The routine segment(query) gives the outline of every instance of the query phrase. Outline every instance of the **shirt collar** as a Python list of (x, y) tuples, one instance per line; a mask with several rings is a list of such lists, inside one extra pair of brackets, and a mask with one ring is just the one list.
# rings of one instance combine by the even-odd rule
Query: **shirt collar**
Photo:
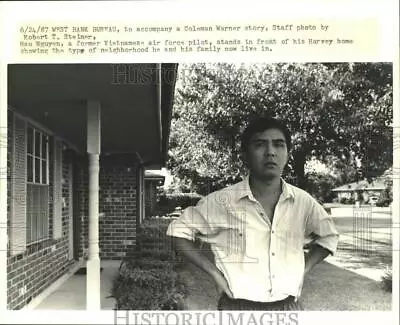
[[(239, 200), (245, 197), (249, 197), (248, 198), (253, 201), (256, 201), (252, 192), (250, 188), (249, 181), (249, 176), (247, 175), (242, 181), (238, 183), (238, 188), (236, 192), (236, 200)], [(281, 197), (282, 201), (290, 198), (294, 199), (295, 197), (293, 189), (291, 185), (286, 182), (281, 178), (282, 190)]]

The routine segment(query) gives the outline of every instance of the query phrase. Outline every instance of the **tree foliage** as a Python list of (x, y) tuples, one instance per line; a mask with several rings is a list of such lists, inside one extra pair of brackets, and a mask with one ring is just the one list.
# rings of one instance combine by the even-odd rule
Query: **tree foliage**
[(339, 185), (339, 179), (329, 174), (326, 174), (313, 172), (306, 174), (306, 183), (304, 189), (313, 196), (321, 203), (332, 202), (336, 195), (335, 193), (331, 191), (331, 190)]
[(198, 64), (181, 66), (172, 123), (169, 162), (169, 166), (175, 175), (186, 181), (187, 185), (203, 193), (208, 192), (239, 180), (245, 171), (240, 155), (239, 136), (251, 118), (261, 115), (274, 117), (284, 120), (292, 133), (293, 146), (286, 177), (301, 187), (305, 187), (307, 183), (304, 167), (306, 161), (314, 157), (340, 170), (344, 167), (352, 167), (354, 171), (350, 178), (375, 176), (392, 165), (392, 69), (390, 64), (362, 63), (349, 64), (345, 63), (321, 64), (265, 64), (253, 65), (221, 64)]

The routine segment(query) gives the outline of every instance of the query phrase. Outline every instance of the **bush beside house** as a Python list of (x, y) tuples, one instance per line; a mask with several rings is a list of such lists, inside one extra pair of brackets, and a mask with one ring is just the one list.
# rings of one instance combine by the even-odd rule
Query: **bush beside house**
[(343, 197), (345, 198), (341, 198), (339, 201), (339, 203), (344, 204), (355, 204), (355, 199), (353, 197), (349, 198)]
[(143, 223), (138, 230), (136, 251), (132, 252), (129, 257), (123, 260), (119, 272), (114, 281), (112, 290), (112, 294), (116, 301), (116, 308), (120, 310), (183, 310), (184, 287), (175, 269), (182, 263), (181, 258), (172, 249), (170, 238), (165, 234), (170, 221), (165, 219), (155, 218), (148, 218)]
[(165, 215), (174, 211), (176, 207), (180, 207), (183, 209), (189, 206), (193, 206), (197, 204), (202, 197), (202, 196), (196, 193), (173, 193), (169, 194), (160, 194), (159, 197), (157, 207), (157, 215)]
[(381, 207), (387, 207), (392, 203), (393, 199), (392, 184), (391, 186), (387, 186), (384, 191), (383, 190), (381, 194), (379, 197), (378, 201), (376, 202), (376, 206)]
[(392, 292), (392, 270), (393, 269), (389, 268), (382, 277), (382, 281), (383, 287), (386, 291), (391, 292)]

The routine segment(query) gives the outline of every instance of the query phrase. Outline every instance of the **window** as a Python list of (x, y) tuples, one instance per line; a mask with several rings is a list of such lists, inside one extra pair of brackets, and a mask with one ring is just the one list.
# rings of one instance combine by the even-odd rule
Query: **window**
[(31, 244), (49, 237), (48, 223), (49, 215), (49, 163), (49, 136), (29, 125), (27, 126), (27, 173), (26, 228), (26, 232), (27, 244)]
[(32, 184), (27, 184), (27, 244), (31, 244), (39, 241), (48, 238), (48, 217), (49, 219), (48, 210), (48, 186), (40, 186)]
[(49, 181), (48, 172), (48, 136), (32, 127), (28, 126), (27, 139), (27, 182), (33, 184), (48, 185), (48, 179)]

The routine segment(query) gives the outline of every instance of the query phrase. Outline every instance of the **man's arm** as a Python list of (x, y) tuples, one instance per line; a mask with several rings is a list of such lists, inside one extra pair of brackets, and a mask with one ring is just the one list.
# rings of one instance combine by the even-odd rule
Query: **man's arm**
[(200, 251), (192, 241), (184, 238), (172, 237), (172, 242), (175, 250), (190, 262), (194, 264), (209, 275), (213, 280), (217, 286), (219, 293), (225, 292), (232, 299), (233, 295), (226, 280), (224, 276), (212, 262)]
[(311, 249), (305, 258), (305, 274), (309, 273), (315, 266), (317, 264), (324, 260), (329, 254), (334, 254), (337, 248), (339, 236), (332, 218), (319, 203), (312, 199), (311, 203), (310, 212), (306, 226), (306, 236), (313, 238), (312, 242), (308, 245)]
[(313, 244), (311, 245), (310, 246), (310, 251), (306, 254), (305, 259), (305, 274), (309, 273), (315, 266), (316, 265), (322, 261), (330, 254), (329, 250), (317, 244)]

